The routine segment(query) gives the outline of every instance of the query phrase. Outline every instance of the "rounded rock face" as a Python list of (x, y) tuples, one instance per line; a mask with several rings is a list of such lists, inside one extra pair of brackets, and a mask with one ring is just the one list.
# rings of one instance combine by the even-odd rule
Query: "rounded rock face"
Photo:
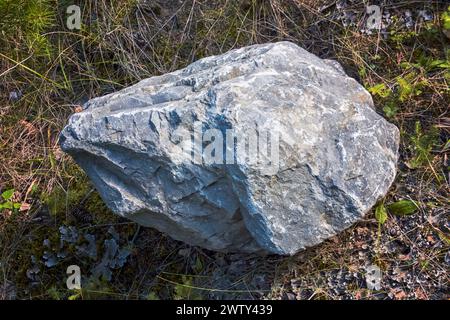
[(395, 177), (399, 138), (399, 130), (375, 112), (370, 94), (353, 79), (347, 76), (338, 63), (318, 58), (292, 43), (280, 42), (240, 48), (221, 55), (202, 59), (181, 70), (144, 80), (124, 90), (89, 101), (82, 112), (73, 114), (60, 136), (61, 147), (85, 170), (107, 205), (117, 214), (166, 233), (175, 239), (212, 250), (238, 252), (265, 252), (291, 255), (306, 247), (315, 245), (345, 229), (362, 217), (388, 190)]

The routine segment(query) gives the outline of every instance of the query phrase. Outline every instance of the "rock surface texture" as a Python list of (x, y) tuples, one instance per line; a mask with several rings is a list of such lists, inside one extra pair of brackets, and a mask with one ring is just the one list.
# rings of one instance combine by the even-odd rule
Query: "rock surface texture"
[[(288, 41), (240, 48), (221, 55), (202, 59), (181, 70), (147, 79), (118, 92), (90, 100), (82, 112), (72, 115), (60, 138), (62, 149), (70, 154), (86, 172), (108, 206), (117, 214), (166, 233), (175, 239), (214, 250), (229, 252), (265, 252), (291, 255), (306, 247), (313, 246), (347, 228), (367, 213), (380, 197), (384, 196), (395, 177), (399, 138), (399, 130), (375, 112), (370, 94), (353, 79), (347, 76), (338, 63), (321, 59)], [(195, 162), (187, 159), (183, 146), (195, 140), (195, 133), (182, 141), (179, 132), (194, 132), (194, 123), (202, 122), (202, 128), (215, 128), (223, 132), (232, 128), (238, 137), (255, 126), (279, 137), (276, 151), (278, 155), (277, 170), (263, 171), (257, 162), (244, 161), (228, 164)]]

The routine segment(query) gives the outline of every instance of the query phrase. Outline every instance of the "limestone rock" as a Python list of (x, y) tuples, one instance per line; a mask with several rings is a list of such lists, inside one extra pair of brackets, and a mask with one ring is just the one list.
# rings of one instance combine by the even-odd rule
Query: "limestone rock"
[(82, 112), (72, 115), (60, 138), (61, 145), (87, 173), (105, 202), (117, 214), (166, 233), (175, 239), (217, 251), (266, 252), (281, 254), (293, 254), (306, 247), (313, 246), (345, 229), (365, 215), (380, 197), (384, 196), (395, 178), (399, 138), (399, 130), (375, 112), (370, 94), (357, 82), (346, 75), (338, 63), (320, 59), (288, 41), (240, 48), (221, 55), (202, 59), (181, 70), (147, 79), (118, 92), (90, 100)]

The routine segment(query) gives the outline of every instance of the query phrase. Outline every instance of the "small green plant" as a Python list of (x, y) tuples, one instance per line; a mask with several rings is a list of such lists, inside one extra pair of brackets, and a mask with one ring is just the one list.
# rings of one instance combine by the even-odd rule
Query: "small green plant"
[(82, 290), (73, 290), (74, 293), (72, 295), (68, 296), (68, 298), (67, 299), (72, 301), (73, 300), (78, 300), (83, 298), (82, 294)]
[(429, 164), (430, 162), (432, 148), (437, 144), (438, 132), (435, 127), (431, 128), (428, 133), (423, 132), (420, 122), (416, 120), (415, 127), (415, 131), (411, 138), (411, 144), (410, 148), (414, 156), (411, 160), (407, 162), (408, 166), (412, 169), (415, 169), (425, 164)]
[(428, 56), (422, 53), (419, 56), (415, 61), (416, 62), (409, 62), (405, 61), (400, 64), (400, 67), (406, 70), (411, 69), (415, 69), (419, 70), (423, 72), (428, 72), (432, 71), (436, 69), (448, 69), (450, 68), (450, 64), (448, 60), (441, 59), (437, 59), (433, 57)]
[(377, 237), (375, 243), (375, 250), (377, 258), (377, 260), (380, 260), (380, 249), (381, 233), (382, 225), (387, 221), (388, 217), (388, 215), (386, 209), (384, 205), (384, 200), (378, 204), (375, 209), (375, 219), (377, 220), (378, 224)]
[(419, 208), (417, 203), (415, 201), (409, 200), (401, 200), (388, 205), (388, 209), (390, 213), (399, 216), (406, 216), (414, 214), (417, 210)]
[(13, 210), (16, 209), (16, 210), (20, 208), (21, 206), (21, 204), (13, 201), (11, 200), (14, 194), (15, 190), (13, 189), (9, 189), (5, 191), (1, 194), (1, 195), (0, 210), (5, 209)]
[(377, 221), (380, 225), (383, 225), (386, 221), (388, 217), (386, 209), (383, 203), (382, 203), (378, 205), (375, 210), (375, 217)]
[[(18, 43), (26, 45), (26, 49), (34, 52), (38, 55), (49, 54), (50, 44), (48, 38), (42, 34), (53, 25), (55, 21), (55, 2), (51, 0), (36, 0), (32, 1), (26, 0), (0, 0), (0, 12), (2, 12), (2, 18), (0, 22), (0, 30), (3, 34), (2, 38), (15, 47)], [(23, 41), (15, 41), (19, 35)]]
[(365, 78), (368, 74), (368, 71), (366, 67), (364, 66), (362, 66), (358, 71), (358, 73), (361, 78)]
[(386, 117), (391, 118), (395, 117), (396, 116), (398, 112), (398, 108), (396, 102), (394, 101), (389, 101), (383, 108), (383, 112), (385, 113)]
[(157, 293), (156, 293), (152, 291), (153, 292), (151, 292), (146, 296), (146, 300), (160, 300), (160, 299)]
[(182, 300), (186, 299), (193, 300), (201, 300), (202, 298), (201, 296), (193, 286), (193, 282), (192, 277), (183, 274), (182, 278), (182, 282), (175, 285), (174, 290), (174, 299), (177, 300)]
[(49, 297), (54, 300), (62, 300), (64, 297), (64, 293), (55, 286), (51, 286), (48, 290), (47, 288), (47, 292), (46, 292)]
[(383, 111), (387, 118), (392, 118), (396, 116), (398, 112), (397, 100), (395, 96), (396, 95), (392, 95), (392, 90), (383, 83), (379, 83), (381, 84), (378, 84), (368, 88), (368, 90), (372, 95), (377, 96), (383, 99), (386, 99), (385, 106), (384, 104)]
[(450, 30), (450, 5), (447, 9), (447, 11), (443, 12), (443, 13), (441, 17), (444, 30)]
[(406, 31), (392, 30), (390, 33), (390, 38), (397, 46), (401, 46), (404, 43), (413, 39), (417, 37), (417, 32), (413, 31)]
[(404, 102), (413, 97), (418, 96), (423, 93), (423, 88), (427, 85), (427, 81), (424, 79), (419, 80), (417, 73), (413, 71), (409, 73), (404, 76), (400, 76), (396, 78), (396, 80), (398, 87), (398, 91), (399, 101)]
[(376, 95), (382, 98), (386, 98), (390, 96), (391, 92), (391, 90), (383, 83), (379, 83), (381, 84), (378, 84), (369, 88), (368, 87), (369, 92), (373, 95)]

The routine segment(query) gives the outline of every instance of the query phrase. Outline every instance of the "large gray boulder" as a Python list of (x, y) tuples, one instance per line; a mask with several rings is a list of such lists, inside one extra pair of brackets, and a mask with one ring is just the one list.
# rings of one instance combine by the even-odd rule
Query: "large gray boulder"
[(399, 138), (399, 130), (375, 112), (370, 94), (357, 82), (346, 75), (338, 63), (318, 58), (292, 43), (281, 42), (247, 47), (202, 59), (181, 70), (147, 79), (118, 92), (90, 100), (81, 112), (72, 115), (60, 138), (61, 145), (87, 173), (105, 202), (117, 214), (166, 233), (175, 239), (217, 251), (264, 252), (291, 255), (304, 248), (315, 245), (345, 229), (363, 217), (379, 199), (385, 195), (395, 177)]

